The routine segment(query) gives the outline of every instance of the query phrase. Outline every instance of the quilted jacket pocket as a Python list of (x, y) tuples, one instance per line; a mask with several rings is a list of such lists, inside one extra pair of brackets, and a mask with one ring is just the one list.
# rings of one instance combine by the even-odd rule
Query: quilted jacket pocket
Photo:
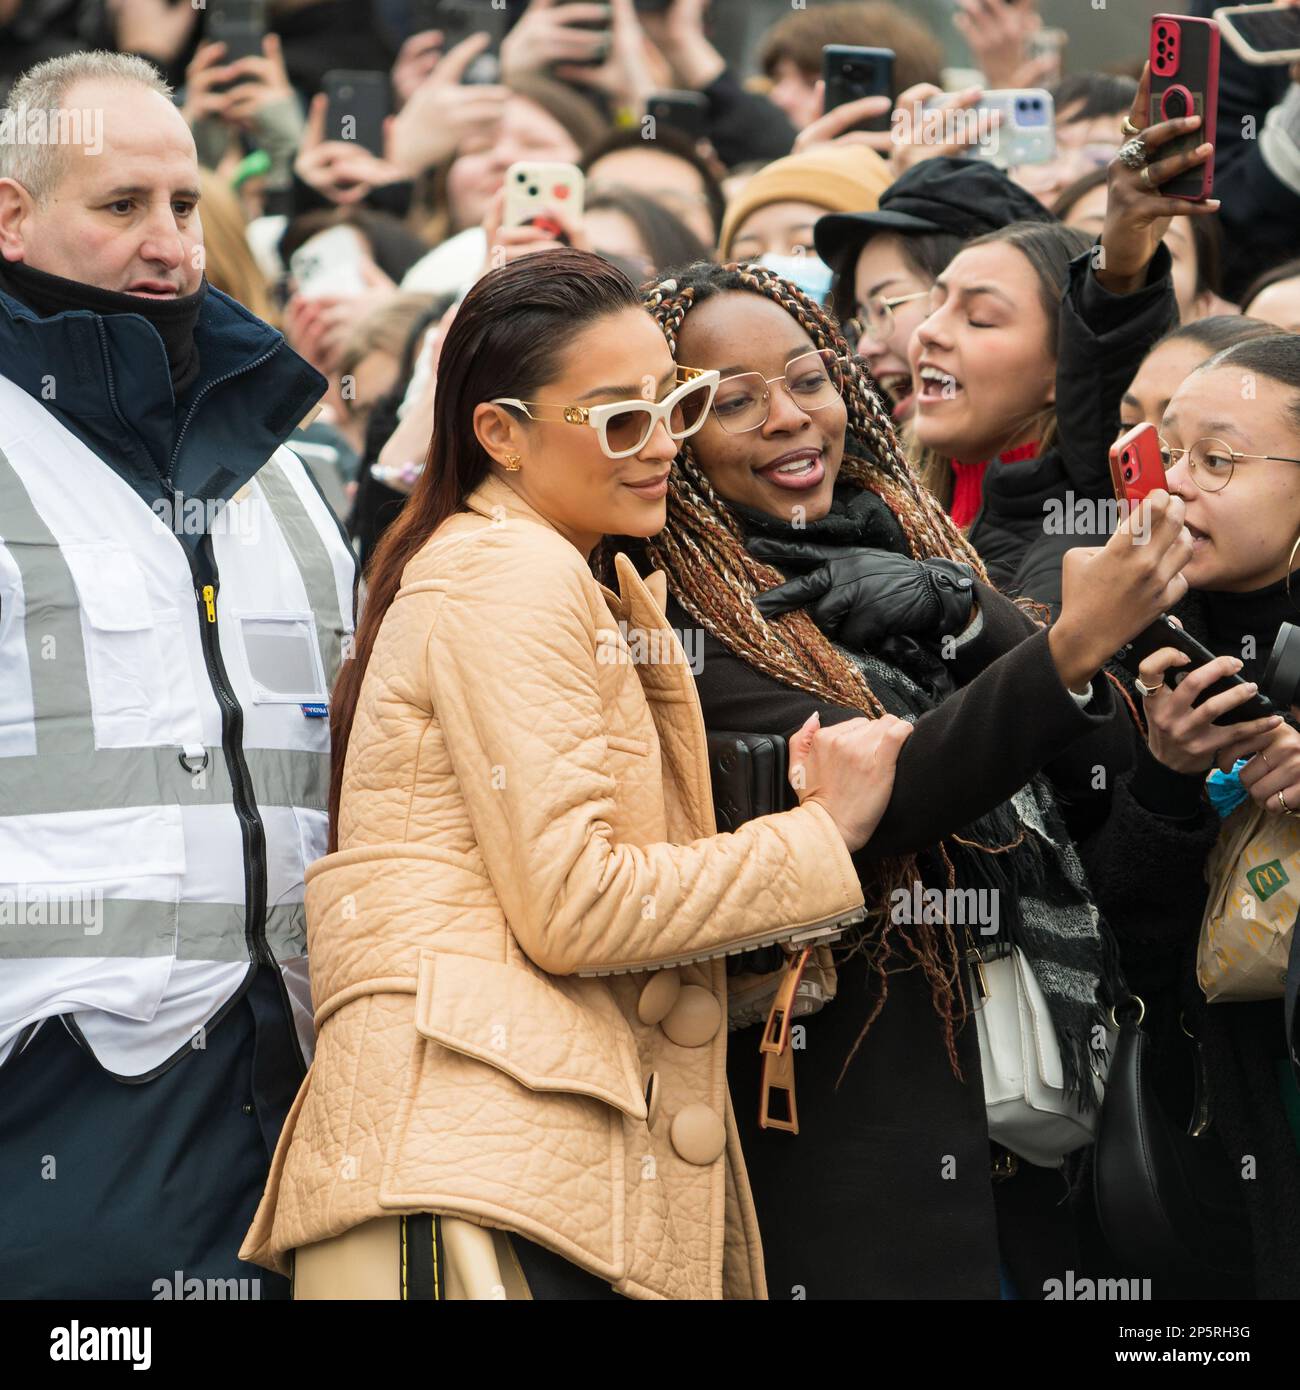
[(524, 969), (474, 957), (425, 951), (420, 955), (415, 1024), (420, 1035), (502, 1070), (532, 1091), (561, 1091), (590, 1096), (613, 1106), (633, 1119), (644, 1120), (647, 1113), (632, 1034), (573, 1000), (557, 986)]

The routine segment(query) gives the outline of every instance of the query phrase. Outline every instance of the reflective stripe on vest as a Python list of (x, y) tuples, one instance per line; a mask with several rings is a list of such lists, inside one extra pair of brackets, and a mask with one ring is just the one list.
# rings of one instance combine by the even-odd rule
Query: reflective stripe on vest
[[(31, 684), (35, 754), (0, 755), (0, 851), (0, 952), (0, 958), (166, 956), (195, 961), (247, 961), (245, 902), (187, 901), (184, 886), (195, 866), (173, 876), (175, 893), (155, 875), (151, 889), (169, 894), (160, 901), (117, 883), (117, 895), (96, 900), (91, 885), (67, 871), (59, 883), (57, 837), (51, 835), (44, 860), (21, 862), (24, 836), (33, 842), (46, 830), (24, 819), (49, 815), (54, 830), (63, 814), (229, 807), (233, 826), (233, 788), (221, 745), (206, 747), (206, 763), (197, 774), (181, 763), (176, 743), (97, 748), (88, 652), (82, 629), (83, 602), (61, 541), (43, 518), (12, 460), (0, 449), (0, 542), (16, 566), (21, 586), (22, 625)], [(278, 458), (263, 466), (255, 481), (301, 579), (314, 617), (327, 689), (333, 682), (351, 615), (342, 611), (342, 539), (336, 557)], [(329, 754), (308, 748), (244, 747), (258, 808), (297, 808), (324, 814), (328, 794)], [(284, 883), (268, 885), (267, 940), (279, 960), (300, 956), (305, 949), (305, 909), (300, 901), (287, 901)], [(295, 813), (285, 809), (278, 822), (283, 847), (284, 825), (297, 823), (293, 853), (307, 858), (307, 838)], [(5, 687), (0, 684), (0, 722), (25, 719), (25, 710), (5, 709)], [(122, 876), (150, 886), (150, 876), (127, 862)], [(206, 674), (194, 674), (201, 702), (211, 697)], [(182, 623), (198, 621), (196, 600), (180, 614)], [(106, 489), (120, 482), (100, 459)], [(184, 564), (177, 540), (159, 536), (156, 544), (174, 546)], [(197, 839), (193, 824), (184, 822), (186, 843)], [(35, 406), (54, 431), (63, 427)], [(86, 921), (86, 903), (95, 904), (94, 921)], [(77, 902), (59, 904), (63, 889)], [(204, 848), (197, 843), (189, 851), (191, 859)], [(185, 746), (196, 756), (201, 742)]]

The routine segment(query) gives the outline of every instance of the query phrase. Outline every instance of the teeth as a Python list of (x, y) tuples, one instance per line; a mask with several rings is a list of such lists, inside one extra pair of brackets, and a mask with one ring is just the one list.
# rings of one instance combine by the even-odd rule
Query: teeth
[(959, 385), (956, 378), (950, 374), (931, 367), (923, 367), (919, 374), (922, 381), (939, 384), (944, 390), (953, 390), (958, 389)]
[(782, 465), (774, 471), (783, 474), (799, 474), (809, 472), (816, 461), (812, 459), (804, 459)]

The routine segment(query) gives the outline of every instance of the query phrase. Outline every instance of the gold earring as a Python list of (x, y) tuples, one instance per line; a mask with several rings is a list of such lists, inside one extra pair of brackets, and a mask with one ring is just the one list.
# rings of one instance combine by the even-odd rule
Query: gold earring
[(519, 471), (521, 465), (520, 461), (521, 457), (518, 453), (510, 452), (505, 455), (503, 466), (509, 471)]

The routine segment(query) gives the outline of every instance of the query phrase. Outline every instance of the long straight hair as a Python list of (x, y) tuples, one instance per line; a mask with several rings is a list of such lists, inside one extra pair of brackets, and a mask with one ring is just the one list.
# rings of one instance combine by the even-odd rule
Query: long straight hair
[(399, 589), (406, 566), (444, 521), (465, 508), (467, 498), (489, 475), (491, 460), (474, 433), (473, 416), (476, 405), (504, 395), (528, 399), (563, 373), (566, 354), (576, 332), (605, 316), (642, 307), (637, 292), (621, 272), (597, 255), (568, 249), (529, 256), (483, 276), (465, 298), (446, 334), (439, 357), (435, 422), (425, 468), (402, 512), (382, 538), (367, 569), (368, 596), (358, 626), (353, 658), (343, 664), (331, 700), (332, 763), (329, 802), (329, 851), (337, 849), (338, 817), (344, 766), (358, 699), (380, 626)]
[[(1062, 299), (1068, 284), (1070, 263), (1092, 245), (1091, 239), (1081, 231), (1057, 222), (1015, 222), (968, 242), (962, 251), (985, 245), (1006, 244), (1021, 252), (1036, 274), (1041, 304), (1047, 319), (1046, 352), (1056, 361)], [(996, 453), (1028, 434), (1039, 442), (1040, 455), (1049, 451), (1056, 439), (1058, 428), (1055, 406), (1046, 405), (1025, 417), (1006, 421), (1005, 441)], [(934, 450), (924, 449), (913, 457), (918, 475), (945, 507), (950, 506), (953, 492), (952, 460)]]

